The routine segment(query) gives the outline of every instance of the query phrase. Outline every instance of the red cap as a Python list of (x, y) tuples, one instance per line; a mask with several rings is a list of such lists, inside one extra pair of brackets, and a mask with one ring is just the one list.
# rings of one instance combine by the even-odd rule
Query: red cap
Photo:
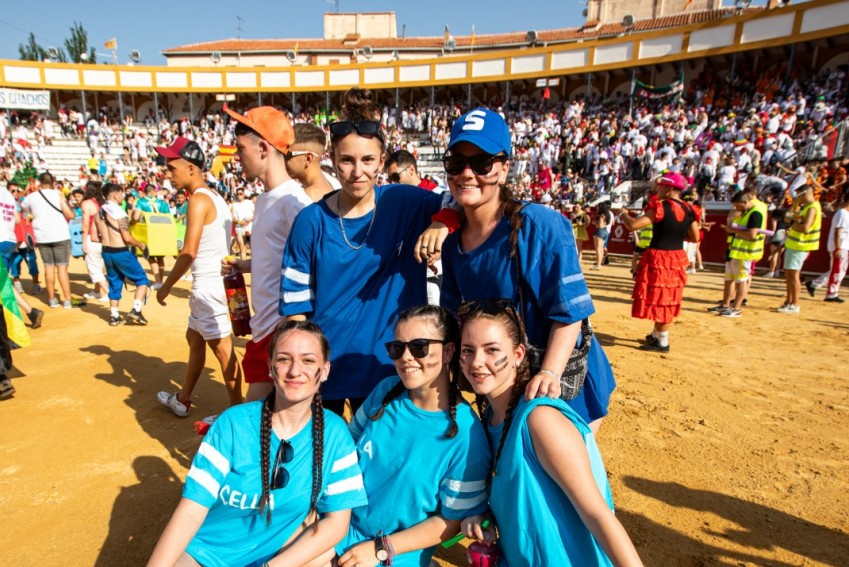
[(199, 145), (195, 142), (179, 135), (169, 146), (155, 147), (156, 152), (167, 159), (183, 159), (199, 167), (203, 168), (205, 163), (205, 156)]
[(279, 151), (284, 154), (288, 153), (290, 147), (294, 142), (294, 132), (291, 122), (285, 113), (270, 106), (260, 106), (249, 110), (243, 115), (232, 110), (225, 104), (223, 109), (229, 116), (253, 130)]
[(658, 178), (656, 183), (659, 185), (665, 185), (680, 190), (684, 190), (687, 186), (687, 181), (685, 177), (678, 173), (668, 172), (663, 174)]

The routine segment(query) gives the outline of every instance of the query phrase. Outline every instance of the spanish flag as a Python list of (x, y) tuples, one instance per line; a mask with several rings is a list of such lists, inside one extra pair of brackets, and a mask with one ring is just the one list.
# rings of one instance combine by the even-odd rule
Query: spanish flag
[(117, 39), (118, 38), (114, 37), (113, 38), (109, 40), (104, 44), (104, 48), (107, 49), (117, 49)]
[(31, 341), (17, 302), (12, 285), (12, 281), (4, 262), (0, 258), (0, 301), (9, 339), (21, 347), (26, 347), (31, 346)]

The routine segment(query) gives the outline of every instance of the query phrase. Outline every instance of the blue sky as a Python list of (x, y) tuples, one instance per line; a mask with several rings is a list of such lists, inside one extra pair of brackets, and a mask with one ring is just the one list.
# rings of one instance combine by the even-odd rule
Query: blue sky
[[(38, 0), (27, 9), (19, 1), (13, 10), (0, 10), (0, 59), (18, 59), (18, 45), (25, 42), (32, 30), (43, 47), (62, 46), (74, 21), (79, 21), (88, 32), (89, 44), (104, 52), (103, 44), (113, 36), (117, 37), (120, 63), (127, 63), (130, 49), (138, 49), (142, 54), (142, 64), (165, 65), (161, 50), (179, 45), (237, 37), (237, 16), (241, 16), (242, 38), (320, 38), (323, 33), (323, 14), (333, 9), (328, 0), (304, 0), (297, 2), (258, 0), (247, 2), (203, 2), (196, 0), (149, 0), (122, 3), (85, 0)], [(406, 24), (407, 35), (442, 35), (446, 23), (455, 35), (470, 35), (474, 23), (476, 34), (498, 33), (577, 26), (584, 21), (581, 13), (585, 6), (583, 0), (535, 0), (531, 2), (496, 0), (339, 0), (339, 12), (363, 12), (396, 11), (399, 36), (402, 24)]]

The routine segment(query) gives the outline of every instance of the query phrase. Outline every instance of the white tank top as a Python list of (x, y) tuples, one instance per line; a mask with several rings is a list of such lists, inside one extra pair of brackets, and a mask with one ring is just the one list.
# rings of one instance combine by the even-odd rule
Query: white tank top
[(193, 288), (223, 286), (221, 272), (221, 261), (227, 255), (230, 248), (232, 221), (230, 212), (223, 198), (216, 193), (205, 188), (197, 188), (194, 193), (207, 195), (214, 202), (216, 213), (216, 219), (209, 224), (204, 225), (196, 257), (192, 265)]

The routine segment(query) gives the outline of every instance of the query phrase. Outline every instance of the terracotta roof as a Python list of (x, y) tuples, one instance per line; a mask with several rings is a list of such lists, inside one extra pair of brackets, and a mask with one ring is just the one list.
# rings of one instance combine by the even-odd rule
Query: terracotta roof
[[(227, 39), (180, 46), (163, 50), (164, 55), (193, 54), (207, 54), (215, 51), (231, 53), (236, 52), (283, 52), (297, 49), (301, 53), (310, 53), (330, 51), (348, 51), (368, 45), (377, 50), (410, 49), (440, 50), (445, 40), (442, 35), (399, 38), (359, 38), (355, 42), (350, 35), (343, 40), (327, 40), (318, 38), (298, 39)], [(557, 43), (618, 35), (628, 31), (621, 23), (601, 25), (597, 27), (586, 27), (591, 24), (595, 26), (599, 22), (593, 21), (579, 27), (548, 30), (537, 30), (538, 43)], [(673, 15), (652, 19), (638, 20), (633, 30), (640, 32), (715, 21), (736, 13), (736, 8), (724, 8), (716, 10), (698, 11)], [(491, 48), (501, 46), (526, 45), (526, 31), (497, 34), (476, 34), (474, 46)], [(458, 36), (454, 35), (455, 45), (458, 50), (468, 49), (472, 44), (472, 35)], [(763, 7), (750, 7), (744, 12), (753, 13), (763, 11)]]

